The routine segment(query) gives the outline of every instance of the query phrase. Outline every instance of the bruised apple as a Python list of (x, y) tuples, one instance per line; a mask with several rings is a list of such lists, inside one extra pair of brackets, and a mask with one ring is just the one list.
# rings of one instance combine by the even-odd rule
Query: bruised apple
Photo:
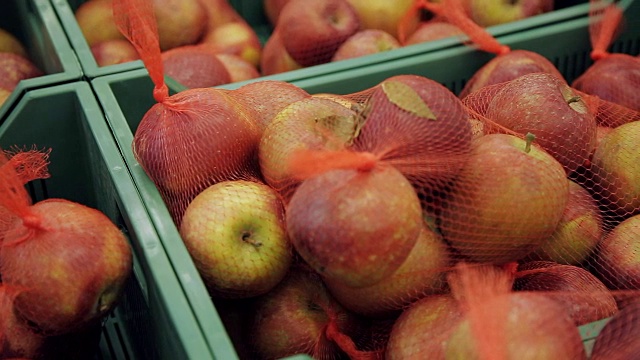
[(330, 291), (337, 301), (353, 312), (368, 316), (385, 316), (404, 308), (413, 302), (425, 296), (444, 291), (445, 285), (444, 273), (449, 264), (449, 254), (441, 236), (425, 224), (411, 252), (399, 268), (391, 275), (368, 287), (356, 288), (344, 285), (338, 280), (326, 279), (326, 283)]
[(522, 259), (540, 246), (553, 234), (563, 215), (569, 196), (569, 181), (560, 163), (547, 153), (531, 142), (533, 137), (528, 135), (526, 140), (507, 134), (488, 134), (475, 139), (468, 159), (457, 178), (443, 206), (440, 227), (445, 239), (463, 255), (476, 262), (505, 263)]

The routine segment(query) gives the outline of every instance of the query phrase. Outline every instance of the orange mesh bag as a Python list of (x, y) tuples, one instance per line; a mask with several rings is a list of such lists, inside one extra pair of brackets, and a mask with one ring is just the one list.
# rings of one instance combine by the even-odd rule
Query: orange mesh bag
[(179, 225), (185, 210), (195, 196), (212, 184), (225, 180), (260, 179), (256, 153), (260, 134), (255, 112), (231, 98), (225, 90), (210, 88), (194, 88), (169, 96), (163, 76), (163, 70), (155, 20), (150, 1), (146, 0), (127, 1), (117, 0), (113, 2), (114, 17), (120, 30), (137, 49), (155, 85), (153, 92), (157, 103), (149, 109), (141, 121), (134, 135), (133, 150), (137, 160), (156, 185), (170, 212), (175, 223)]
[(22, 290), (18, 288), (12, 287), (4, 284), (0, 284), (0, 358), (5, 359), (36, 359), (43, 355), (43, 347), (45, 338), (31, 330), (28, 324), (16, 315), (13, 304), (16, 297)]
[[(114, 307), (132, 266), (131, 249), (124, 234), (101, 212), (63, 199), (48, 199), (32, 205), (24, 186), (24, 179), (19, 176), (11, 161), (0, 168), (0, 207), (16, 218), (5, 232), (0, 249), (0, 272), (5, 286), (23, 289), (14, 299), (15, 312), (43, 334), (62, 334), (81, 328), (99, 320)], [(24, 174), (41, 172), (42, 160), (29, 163), (22, 163), (21, 166), (38, 166), (33, 170), (19, 170)], [(11, 159), (24, 157), (16, 153)]]
[(636, 358), (640, 352), (640, 340), (637, 335), (640, 329), (640, 302), (636, 301), (621, 310), (608, 321), (595, 340), (591, 356), (591, 360), (623, 360)]

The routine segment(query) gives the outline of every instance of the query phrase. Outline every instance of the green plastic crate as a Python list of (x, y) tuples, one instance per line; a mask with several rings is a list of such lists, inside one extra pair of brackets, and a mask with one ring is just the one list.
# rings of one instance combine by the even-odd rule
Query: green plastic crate
[[(188, 277), (177, 278), (172, 264), (141, 199), (89, 83), (77, 82), (29, 91), (21, 99), (7, 118), (0, 123), (0, 147), (7, 148), (11, 146), (51, 148), (50, 163), (51, 178), (29, 183), (28, 188), (35, 202), (48, 198), (63, 198), (81, 203), (104, 212), (129, 238), (134, 256), (133, 272), (118, 305), (99, 330), (101, 334), (91, 355), (97, 359), (197, 359), (210, 358), (211, 344), (219, 347), (230, 346), (228, 338), (214, 310), (205, 318), (193, 312), (190, 299), (185, 296), (182, 286), (190, 286)], [(198, 321), (206, 321), (211, 334), (206, 340)]]
[(0, 7), (0, 27), (8, 31), (19, 39), (26, 49), (32, 62), (45, 74), (42, 76), (21, 81), (11, 94), (4, 104), (0, 106), (0, 120), (4, 117), (27, 90), (39, 88), (80, 79), (82, 75), (79, 63), (48, 0), (2, 0)]

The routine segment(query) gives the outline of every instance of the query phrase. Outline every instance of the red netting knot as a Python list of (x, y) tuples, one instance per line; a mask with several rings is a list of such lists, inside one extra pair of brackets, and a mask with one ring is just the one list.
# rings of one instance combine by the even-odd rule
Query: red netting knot
[(159, 103), (163, 103), (165, 99), (169, 96), (169, 91), (167, 85), (163, 82), (162, 85), (158, 87), (158, 86), (154, 87), (153, 92), (154, 99)]

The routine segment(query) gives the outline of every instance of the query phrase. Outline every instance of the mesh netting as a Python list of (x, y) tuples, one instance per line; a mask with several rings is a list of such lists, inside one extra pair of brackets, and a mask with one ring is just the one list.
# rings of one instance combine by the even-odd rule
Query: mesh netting
[(223, 62), (219, 60), (215, 51), (206, 46), (200, 45), (191, 45), (189, 46), (183, 46), (164, 51), (161, 56), (165, 75), (169, 76), (187, 88), (198, 88), (211, 87), (229, 83), (232, 77)]
[(44, 338), (30, 329), (28, 324), (20, 318), (16, 316), (13, 305), (15, 298), (22, 290), (18, 288), (10, 286), (4, 284), (0, 284), (0, 357), (3, 359), (34, 359), (40, 357), (44, 342)]
[(39, 332), (47, 335), (68, 333), (103, 318), (115, 305), (122, 287), (131, 269), (131, 250), (123, 233), (102, 212), (62, 199), (47, 199), (32, 205), (24, 185), (26, 179), (43, 177), (47, 154), (15, 153), (0, 169), (0, 208), (4, 209), (2, 214), (10, 214), (14, 219), (4, 231), (2, 244), (0, 248), (0, 271), (4, 285), (22, 290), (15, 297), (15, 312)]

